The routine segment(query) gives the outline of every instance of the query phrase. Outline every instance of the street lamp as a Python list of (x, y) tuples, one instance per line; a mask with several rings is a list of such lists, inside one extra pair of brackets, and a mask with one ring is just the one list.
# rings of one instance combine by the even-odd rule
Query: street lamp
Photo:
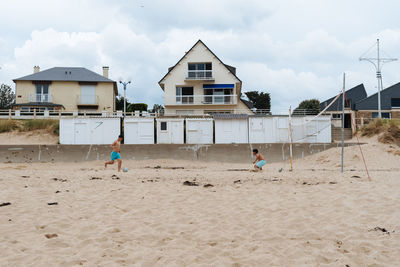
[(125, 82), (121, 80), (118, 82), (123, 85), (124, 89), (124, 113), (123, 115), (125, 118), (126, 114), (126, 86), (132, 82), (130, 80), (126, 82)]

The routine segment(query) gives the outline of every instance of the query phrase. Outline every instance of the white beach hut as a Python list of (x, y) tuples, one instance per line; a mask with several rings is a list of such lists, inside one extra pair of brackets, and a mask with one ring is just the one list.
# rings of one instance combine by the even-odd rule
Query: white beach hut
[(124, 118), (124, 144), (154, 144), (155, 135), (154, 118), (146, 118), (143, 117), (139, 118)]
[(89, 144), (110, 144), (117, 139), (120, 132), (120, 118), (102, 118), (64, 118), (60, 119), (60, 144), (74, 144), (78, 145)]
[(248, 138), (248, 115), (244, 114), (214, 114), (215, 126), (215, 143), (218, 144), (244, 143), (248, 143), (249, 139)]
[(184, 142), (184, 119), (182, 118), (158, 118), (157, 121), (157, 144), (183, 144)]
[(213, 120), (210, 118), (186, 118), (186, 143), (189, 144), (212, 144), (213, 142)]

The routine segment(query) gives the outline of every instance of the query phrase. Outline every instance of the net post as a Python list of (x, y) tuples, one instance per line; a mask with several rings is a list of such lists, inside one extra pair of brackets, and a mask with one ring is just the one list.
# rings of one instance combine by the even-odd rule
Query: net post
[(291, 110), (291, 106), (289, 109), (289, 139), (290, 143), (289, 147), (290, 153), (290, 171), (293, 171), (293, 148), (292, 143), (293, 145), (292, 127)]
[(342, 141), (341, 162), (341, 171), (343, 174), (344, 170), (344, 121), (345, 111), (344, 113), (345, 107), (345, 73), (343, 73), (343, 85), (342, 102), (342, 137)]

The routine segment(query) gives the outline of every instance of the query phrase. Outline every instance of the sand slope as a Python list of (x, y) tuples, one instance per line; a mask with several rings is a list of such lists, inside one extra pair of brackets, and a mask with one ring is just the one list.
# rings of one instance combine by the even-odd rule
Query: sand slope
[(48, 145), (53, 144), (57, 144), (59, 140), (59, 137), (48, 133), (48, 131), (44, 130), (34, 130), (36, 131), (24, 132), (14, 132), (0, 133), (0, 145), (6, 145), (10, 144), (21, 145), (29, 145), (44, 144)]
[[(102, 162), (55, 164), (0, 164), (2, 175), (0, 179), (0, 203), (11, 202), (9, 206), (0, 207), (0, 266), (245, 266), (360, 266), (397, 266), (400, 258), (400, 228), (399, 157), (386, 151), (394, 149), (371, 140), (371, 144), (363, 146), (373, 181), (368, 181), (356, 146), (346, 149), (346, 173), (338, 172), (340, 149), (332, 149), (295, 162), (295, 172), (289, 172), (287, 163), (269, 164), (261, 174), (228, 169), (246, 169), (250, 164), (229, 164), (174, 161), (130, 161), (123, 164), (129, 168), (129, 173), (116, 173), (113, 167), (103, 171)], [(185, 180), (197, 182), (200, 186), (183, 186)], [(385, 228), (391, 233), (385, 233), (375, 227)], [(165, 167), (184, 167), (184, 169), (173, 169)], [(56, 201), (59, 205), (47, 205)], [(204, 184), (213, 184), (205, 189)], [(277, 172), (283, 166), (284, 172)]]

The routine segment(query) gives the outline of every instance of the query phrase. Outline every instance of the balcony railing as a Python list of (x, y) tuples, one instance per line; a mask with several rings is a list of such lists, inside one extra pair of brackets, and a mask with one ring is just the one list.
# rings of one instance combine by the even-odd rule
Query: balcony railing
[(52, 103), (53, 101), (53, 96), (48, 94), (30, 94), (30, 102), (47, 103)]
[(77, 95), (76, 97), (77, 101), (77, 105), (98, 105), (99, 103), (99, 99), (98, 95)]
[(165, 97), (165, 105), (232, 105), (237, 104), (237, 95), (180, 95), (182, 96)]
[(212, 70), (188, 70), (185, 74), (185, 80), (214, 80)]

